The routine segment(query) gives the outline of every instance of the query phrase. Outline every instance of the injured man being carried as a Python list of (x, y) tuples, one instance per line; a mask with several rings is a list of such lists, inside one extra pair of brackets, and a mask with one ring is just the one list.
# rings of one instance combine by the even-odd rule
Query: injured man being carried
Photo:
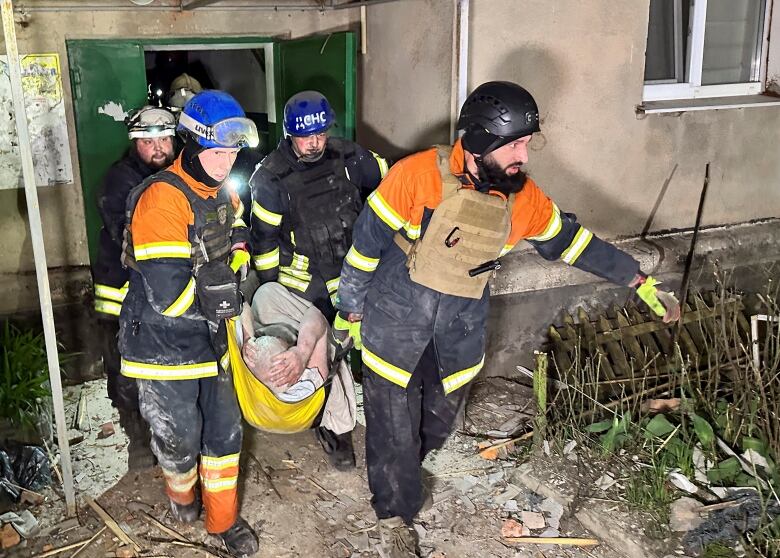
[(256, 291), (251, 306), (245, 304), (241, 317), (229, 331), (230, 359), (237, 396), (245, 419), (254, 427), (270, 432), (291, 433), (313, 428), (335, 466), (342, 468), (354, 463), (351, 439), (356, 417), (356, 403), (353, 379), (345, 357), (348, 351), (341, 348), (332, 337), (329, 325), (321, 312), (309, 302), (291, 292), (280, 283), (265, 283)]

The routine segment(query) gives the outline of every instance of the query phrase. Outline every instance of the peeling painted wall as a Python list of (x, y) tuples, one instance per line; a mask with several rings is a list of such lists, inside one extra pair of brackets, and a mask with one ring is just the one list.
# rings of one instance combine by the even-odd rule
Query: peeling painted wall
[[(79, 181), (73, 112), (65, 40), (80, 38), (107, 38), (221, 36), (247, 35), (292, 38), (320, 32), (341, 31), (355, 26), (350, 18), (358, 16), (356, 10), (324, 12), (308, 11), (224, 11), (167, 12), (146, 11), (140, 8), (132, 12), (32, 12), (26, 27), (16, 26), (20, 52), (54, 52), (59, 53), (62, 71), (68, 134), (70, 138), (70, 154), (74, 167), (75, 182), (69, 184), (38, 190), (40, 202), (49, 268), (88, 265), (88, 257), (81, 186)], [(35, 276), (23, 273), (33, 270), (34, 266), (23, 190), (0, 190), (0, 236), (4, 250), (0, 250), (0, 285), (8, 286), (4, 293), (26, 290), (14, 282), (29, 282)], [(25, 301), (4, 295), (0, 300), (0, 314), (21, 309), (36, 307), (38, 301), (29, 296)], [(127, 107), (104, 107), (107, 113), (123, 112)]]

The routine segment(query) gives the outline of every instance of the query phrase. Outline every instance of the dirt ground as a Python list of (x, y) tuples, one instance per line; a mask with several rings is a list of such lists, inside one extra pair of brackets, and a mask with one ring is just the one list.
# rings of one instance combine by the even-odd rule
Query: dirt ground
[[(339, 472), (330, 467), (311, 431), (295, 435), (272, 435), (246, 427), (240, 482), (241, 514), (260, 534), (261, 548), (258, 556), (283, 558), (318, 556), (352, 558), (377, 555), (375, 535), (371, 528), (375, 520), (371, 507), (364, 462), (364, 428), (359, 424), (354, 434), (358, 466), (353, 472)], [(523, 459), (512, 458), (489, 461), (478, 456), (474, 431), (521, 423), (517, 415), (526, 412), (527, 387), (505, 385), (501, 379), (475, 387), (467, 417), (465, 433), (454, 434), (443, 449), (431, 455), (424, 464), (434, 496), (434, 508), (420, 515), (416, 523), (424, 555), (453, 558), (470, 556), (572, 558), (616, 556), (606, 545), (584, 549), (542, 545), (507, 543), (501, 537), (501, 526), (507, 517), (519, 517), (522, 510), (544, 509), (543, 498), (516, 484), (513, 475)], [(177, 524), (169, 515), (160, 469), (125, 474), (96, 500), (140, 546), (142, 556), (207, 556), (203, 549), (171, 544), (172, 535), (151, 524), (151, 516), (195, 545), (202, 545), (214, 555), (223, 555), (219, 541), (204, 532), (202, 520), (190, 525)], [(78, 525), (62, 524), (61, 500), (54, 496), (48, 508), (31, 509), (41, 522), (42, 534), (8, 551), (7, 557), (36, 556), (48, 545), (57, 548), (93, 537), (105, 524), (85, 502), (89, 494), (79, 494)], [(106, 529), (76, 556), (84, 558), (115, 556), (122, 542)], [(556, 532), (563, 536), (589, 537), (589, 533), (565, 511)], [(96, 464), (80, 460), (74, 462), (75, 476)], [(124, 454), (121, 440), (112, 447), (113, 459)], [(57, 556), (72, 556), (73, 550)]]

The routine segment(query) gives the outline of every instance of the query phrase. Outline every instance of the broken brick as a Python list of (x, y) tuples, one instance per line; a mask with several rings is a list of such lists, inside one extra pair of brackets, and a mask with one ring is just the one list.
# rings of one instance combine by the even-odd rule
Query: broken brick
[(506, 538), (513, 538), (526, 536), (530, 536), (530, 531), (521, 523), (513, 519), (507, 519), (503, 524), (501, 530), (501, 535)]
[(97, 438), (99, 439), (103, 439), (107, 438), (111, 436), (115, 433), (114, 426), (113, 422), (107, 422), (102, 424), (98, 433)]
[(10, 548), (17, 545), (21, 542), (21, 538), (19, 534), (9, 522), (2, 527), (0, 531), (0, 546), (4, 549)]

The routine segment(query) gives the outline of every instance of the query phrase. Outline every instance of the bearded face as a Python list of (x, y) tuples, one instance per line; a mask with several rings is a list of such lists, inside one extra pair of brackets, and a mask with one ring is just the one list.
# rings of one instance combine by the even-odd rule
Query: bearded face
[(502, 165), (491, 153), (483, 158), (479, 174), (480, 181), (489, 185), (493, 189), (510, 193), (515, 192), (519, 192), (525, 184), (527, 177), (527, 173), (522, 169), (523, 163), (516, 161)]
[(141, 138), (135, 140), (136, 151), (142, 162), (154, 170), (160, 170), (168, 167), (173, 161), (175, 157), (174, 155), (173, 138), (169, 136), (154, 138)]

